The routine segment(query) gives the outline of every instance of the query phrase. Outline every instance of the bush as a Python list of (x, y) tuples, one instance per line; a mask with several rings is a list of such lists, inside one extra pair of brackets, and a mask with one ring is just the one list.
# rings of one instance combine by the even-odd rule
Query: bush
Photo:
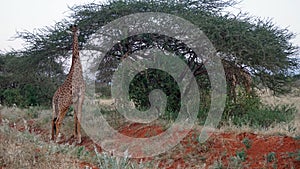
[(22, 90), (22, 95), (23, 95), (25, 99), (23, 104), (26, 106), (34, 106), (38, 105), (38, 100), (37, 95), (38, 97), (37, 88), (30, 84), (28, 84), (24, 86)]
[(24, 103), (22, 102), (23, 98), (21, 94), (20, 95), (20, 90), (18, 89), (7, 89), (2, 93), (4, 100), (4, 104), (8, 105), (9, 106), (13, 106), (15, 104), (19, 104), (23, 105)]
[(259, 98), (248, 98), (244, 100), (244, 101), (229, 108), (227, 106), (227, 111), (228, 111), (224, 119), (227, 120), (230, 118), (235, 125), (240, 126), (247, 124), (248, 125), (255, 127), (261, 127), (265, 128), (270, 126), (275, 123), (287, 122), (287, 123), (293, 120), (295, 113), (297, 112), (295, 107), (291, 105), (280, 105), (274, 107), (270, 106), (264, 105), (260, 102)]
[(144, 71), (135, 76), (135, 77), (131, 82), (129, 86), (129, 93), (130, 99), (134, 102), (136, 107), (141, 111), (147, 110), (151, 107), (149, 99), (149, 95), (153, 90), (158, 89), (163, 91), (166, 95), (167, 102), (166, 109), (162, 116), (168, 120), (172, 120), (172, 121), (176, 119), (181, 107), (180, 101), (181, 95), (179, 87), (173, 77), (167, 73), (163, 71), (155, 69), (148, 69)]
[(104, 86), (102, 86), (98, 84), (96, 84), (95, 88), (95, 92), (98, 94), (100, 94), (100, 97), (103, 98), (110, 98), (111, 96), (111, 87), (110, 85)]
[[(259, 97), (254, 95), (250, 96), (245, 96), (240, 95), (235, 103), (228, 99), (227, 100), (222, 118), (220, 125), (227, 124), (229, 120), (233, 122), (234, 125), (240, 126), (245, 125), (249, 125), (253, 127), (265, 127), (263, 128), (269, 127), (275, 123), (287, 122), (287, 123), (293, 120), (295, 115), (297, 111), (295, 106), (291, 105), (281, 105), (273, 106), (264, 105), (261, 101)], [(204, 124), (209, 110), (210, 104), (210, 100), (209, 93), (204, 94), (202, 93), (200, 106), (200, 110), (197, 117), (200, 125)]]
[(259, 108), (253, 109), (251, 109), (247, 111), (243, 114), (236, 116), (232, 116), (232, 120), (234, 124), (240, 126), (246, 124), (247, 124), (254, 127), (265, 127), (263, 128), (270, 127), (272, 124), (277, 123), (284, 122), (288, 122), (292, 121), (296, 112), (296, 108), (294, 106), (290, 105), (284, 105), (272, 107), (264, 105)]

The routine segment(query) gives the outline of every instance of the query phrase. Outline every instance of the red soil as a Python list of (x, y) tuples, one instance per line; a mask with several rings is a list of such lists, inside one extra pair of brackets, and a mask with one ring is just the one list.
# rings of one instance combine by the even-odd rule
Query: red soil
[[(300, 168), (299, 154), (300, 150), (300, 140), (285, 136), (275, 136), (259, 135), (251, 133), (214, 133), (205, 143), (201, 144), (197, 141), (200, 131), (198, 130), (191, 130), (185, 138), (178, 145), (168, 152), (160, 155), (159, 167), (164, 167), (169, 169), (182, 168), (194, 168), (198, 165), (205, 164), (206, 168), (212, 165), (217, 161), (221, 161), (224, 166), (228, 166), (232, 157), (237, 156), (237, 152), (244, 152), (245, 156), (245, 160), (241, 164), (247, 168), (272, 168), (276, 165), (278, 169), (293, 168)], [(119, 132), (128, 136), (141, 138), (145, 138), (157, 135), (165, 131), (161, 126), (151, 126), (135, 123), (133, 124), (127, 125), (119, 129)], [(27, 128), (31, 133), (40, 134), (49, 137), (49, 131), (35, 127), (33, 120), (29, 120)], [(82, 143), (78, 146), (85, 146), (88, 151), (94, 151), (94, 143), (90, 138), (86, 136), (82, 138)], [(25, 127), (21, 125), (16, 125), (10, 124), (10, 126), (16, 128), (20, 131), (25, 130)], [(70, 138), (59, 143), (73, 143), (76, 139)], [(85, 162), (81, 162), (79, 165), (84, 168), (85, 165), (90, 166), (93, 168), (97, 168), (94, 166)], [(249, 140), (249, 147), (245, 147), (247, 143), (242, 143), (246, 140)], [(146, 158), (142, 160), (145, 161), (151, 160), (154, 158)], [(98, 152), (102, 151), (101, 147), (97, 146)], [(274, 154), (276, 158), (271, 158), (269, 154)], [(140, 158), (135, 160), (140, 161)]]
[[(237, 156), (237, 152), (244, 152), (245, 156), (245, 160), (241, 164), (248, 168), (272, 168), (276, 165), (279, 168), (300, 168), (300, 161), (296, 159), (296, 155), (300, 150), (300, 140), (285, 136), (271, 136), (259, 135), (251, 133), (242, 133), (238, 134), (232, 133), (214, 133), (206, 143), (201, 144), (197, 141), (200, 131), (193, 130), (180, 142), (181, 146), (179, 151), (175, 148), (167, 154), (171, 153), (171, 157), (173, 158), (173, 164), (169, 165), (168, 168), (176, 168), (180, 165), (181, 168), (193, 167), (198, 164), (193, 164), (192, 160), (186, 157), (191, 157), (198, 158), (194, 156), (202, 157), (196, 162), (201, 165), (201, 161), (206, 163), (207, 168), (212, 165), (216, 161), (222, 161), (223, 166), (228, 166), (231, 157)], [(120, 129), (119, 132), (128, 136), (143, 138), (154, 136), (164, 132), (163, 128), (159, 126), (149, 126), (135, 123)], [(242, 143), (246, 140), (248, 140), (249, 148), (245, 147), (247, 143)], [(276, 158), (271, 158), (273, 153)], [(160, 166), (165, 166), (164, 164), (160, 164)]]

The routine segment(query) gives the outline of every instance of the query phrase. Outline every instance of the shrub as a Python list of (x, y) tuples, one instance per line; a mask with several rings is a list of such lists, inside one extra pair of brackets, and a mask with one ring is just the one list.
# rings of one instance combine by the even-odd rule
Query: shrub
[(5, 90), (4, 90), (3, 94), (2, 94), (4, 98), (4, 103), (9, 106), (14, 106), (12, 105), (20, 103), (24, 104), (22, 102), (23, 98), (21, 94), (20, 95), (20, 90), (18, 89), (7, 89)]
[(230, 118), (234, 125), (240, 126), (245, 125), (249, 125), (255, 127), (265, 127), (263, 128), (270, 127), (273, 123), (289, 122), (293, 120), (294, 116), (297, 111), (295, 106), (291, 105), (283, 105), (271, 106), (262, 104), (260, 98), (257, 96), (250, 96), (252, 97), (246, 96), (248, 97), (240, 97), (236, 103), (230, 102), (228, 101), (226, 105), (225, 110), (223, 114), (223, 122), (227, 122)]
[[(233, 120), (234, 123), (238, 125), (246, 124), (249, 124), (250, 126), (263, 127), (269, 127), (273, 124), (276, 123), (285, 122), (289, 122), (293, 119), (296, 112), (296, 108), (294, 106), (288, 105), (283, 105), (279, 106), (272, 107), (268, 106), (263, 106), (260, 108), (247, 111), (247, 112), (239, 117), (235, 117)], [(240, 122), (240, 124), (237, 124), (237, 122)]]

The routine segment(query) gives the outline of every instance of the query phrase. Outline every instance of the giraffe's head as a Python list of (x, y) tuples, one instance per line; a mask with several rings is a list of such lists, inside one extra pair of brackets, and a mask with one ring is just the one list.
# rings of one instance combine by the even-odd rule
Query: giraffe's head
[(74, 24), (75, 25), (71, 25), (70, 28), (70, 30), (66, 31), (70, 34), (72, 34), (78, 36), (79, 35), (79, 31), (78, 26)]

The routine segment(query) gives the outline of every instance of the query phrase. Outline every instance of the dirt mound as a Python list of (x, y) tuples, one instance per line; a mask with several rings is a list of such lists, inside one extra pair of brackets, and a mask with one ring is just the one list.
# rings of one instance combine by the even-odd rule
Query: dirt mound
[(146, 138), (158, 135), (163, 132), (164, 132), (163, 128), (161, 126), (155, 125), (150, 126), (146, 124), (137, 123), (133, 123), (131, 124), (130, 124), (120, 128), (119, 131), (120, 133), (130, 137), (141, 138)]
[[(230, 166), (240, 164), (241, 166), (245, 166), (249, 168), (267, 168), (276, 166), (278, 168), (300, 168), (299, 154), (300, 148), (300, 140), (285, 136), (271, 136), (259, 135), (251, 133), (214, 133), (206, 143), (201, 144), (197, 141), (200, 131), (198, 130), (193, 130), (179, 143), (181, 144), (177, 146), (170, 152), (165, 153), (164, 155), (172, 158), (172, 164), (167, 164), (168, 168), (176, 168), (179, 166), (182, 168), (193, 167), (197, 166), (197, 163), (203, 162), (207, 168), (217, 162), (225, 166)], [(135, 123), (120, 129), (120, 133), (133, 137), (145, 138), (157, 135), (164, 131), (161, 126), (149, 126)], [(161, 160), (160, 166), (166, 167), (165, 163), (170, 159)]]

